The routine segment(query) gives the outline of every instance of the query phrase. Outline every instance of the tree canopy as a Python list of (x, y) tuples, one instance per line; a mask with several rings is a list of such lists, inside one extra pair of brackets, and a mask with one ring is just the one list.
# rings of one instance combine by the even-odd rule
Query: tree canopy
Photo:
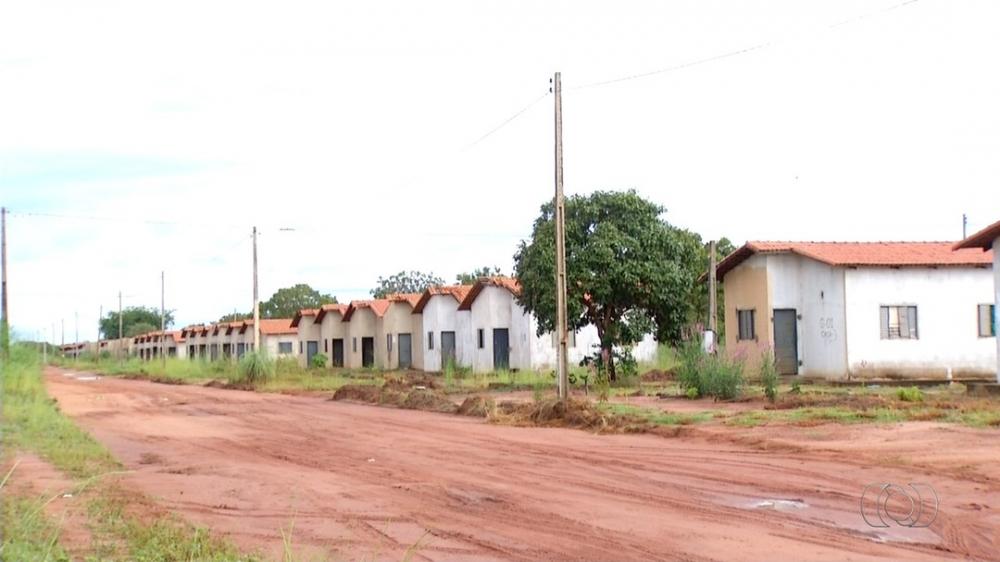
[(291, 318), (301, 309), (318, 308), (322, 305), (337, 303), (336, 297), (321, 293), (306, 284), (297, 284), (291, 287), (278, 289), (267, 301), (260, 302), (260, 313), (262, 318)]
[[(698, 275), (699, 249), (694, 237), (659, 218), (665, 208), (642, 198), (632, 190), (624, 192), (603, 191), (568, 197), (565, 204), (567, 280), (567, 305), (569, 329), (577, 329), (593, 323), (600, 339), (599, 360), (606, 366), (609, 378), (615, 379), (613, 355), (614, 346), (630, 346), (640, 341), (645, 334), (655, 330), (658, 341), (677, 341), (688, 314), (690, 291)], [(554, 208), (548, 201), (535, 221), (531, 241), (521, 241), (515, 257), (515, 272), (521, 284), (520, 304), (537, 317), (539, 334), (554, 330), (556, 322)]]
[[(160, 309), (151, 307), (127, 307), (122, 310), (122, 321), (123, 337), (131, 337), (152, 331), (160, 330)], [(110, 311), (100, 321), (101, 338), (110, 339), (115, 339), (119, 337), (119, 311)], [(169, 329), (174, 323), (173, 311), (167, 310), (165, 314), (165, 326)]]
[(400, 272), (385, 278), (379, 276), (377, 286), (371, 290), (371, 295), (375, 298), (379, 299), (384, 298), (391, 294), (398, 293), (421, 293), (431, 286), (444, 285), (444, 280), (430, 273), (426, 273), (415, 271), (400, 271)]
[(503, 275), (500, 267), (482, 267), (469, 272), (459, 273), (456, 277), (456, 282), (459, 284), (473, 284), (478, 279), (482, 277), (490, 277)]
[(253, 318), (253, 312), (232, 312), (224, 315), (219, 318), (218, 322), (222, 323), (231, 322), (236, 322)]

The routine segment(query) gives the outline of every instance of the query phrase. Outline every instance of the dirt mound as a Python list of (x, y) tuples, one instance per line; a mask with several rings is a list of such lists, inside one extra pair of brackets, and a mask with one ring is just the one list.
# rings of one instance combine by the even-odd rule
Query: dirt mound
[(425, 389), (418, 389), (410, 392), (400, 406), (407, 409), (413, 409), (449, 413), (455, 413), (459, 407), (439, 392)]
[(163, 384), (179, 385), (184, 384), (184, 380), (140, 373), (129, 373), (121, 376), (123, 378), (133, 380), (141, 380)]
[(458, 408), (456, 414), (474, 417), (487, 417), (490, 412), (494, 410), (495, 405), (493, 400), (484, 396), (476, 395), (467, 397)]
[(413, 389), (420, 387), (427, 389), (440, 389), (440, 383), (434, 378), (428, 375), (407, 374), (399, 376), (387, 376), (383, 385), (383, 389), (399, 392), (408, 392)]
[(342, 400), (352, 400), (373, 403), (380, 403), (380, 389), (373, 385), (346, 385), (337, 389), (331, 400), (337, 401)]
[(876, 395), (852, 395), (848, 394), (832, 395), (800, 394), (787, 394), (782, 396), (774, 404), (765, 404), (764, 408), (770, 410), (781, 410), (811, 407), (841, 407), (862, 410), (892, 405), (890, 400), (882, 396)]
[(677, 374), (672, 370), (661, 370), (653, 369), (641, 375), (640, 379), (644, 382), (662, 382), (675, 380)]
[(493, 419), (505, 424), (550, 427), (566, 427), (586, 429), (602, 432), (642, 432), (649, 428), (649, 424), (637, 418), (606, 413), (589, 401), (576, 399), (562, 400), (551, 398), (539, 402), (518, 404), (507, 402), (497, 404), (497, 412)]

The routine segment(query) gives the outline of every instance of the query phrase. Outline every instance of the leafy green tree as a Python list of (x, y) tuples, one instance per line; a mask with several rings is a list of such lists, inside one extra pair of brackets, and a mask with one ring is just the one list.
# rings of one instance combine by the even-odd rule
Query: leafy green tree
[(490, 277), (503, 275), (500, 267), (484, 267), (473, 270), (472, 272), (460, 273), (456, 276), (456, 283), (466, 285), (475, 283), (480, 277)]
[[(122, 328), (125, 338), (160, 329), (160, 309), (151, 307), (125, 307), (122, 312)], [(111, 339), (117, 338), (119, 333), (119, 316), (118, 311), (110, 311), (100, 322), (101, 337)], [(167, 310), (164, 315), (165, 325), (168, 329), (173, 325), (174, 321), (173, 311)]]
[(221, 323), (232, 322), (236, 322), (249, 319), (252, 319), (253, 315), (252, 312), (248, 313), (233, 312), (226, 314), (219, 318), (218, 322)]
[(444, 285), (444, 280), (430, 273), (426, 273), (415, 271), (401, 271), (384, 279), (381, 275), (378, 279), (377, 286), (371, 290), (371, 295), (375, 298), (380, 299), (395, 293), (420, 293), (424, 291), (430, 286)]
[(262, 318), (292, 318), (300, 309), (318, 308), (322, 305), (337, 303), (336, 297), (321, 293), (306, 284), (297, 284), (291, 287), (279, 289), (268, 300), (261, 303), (260, 312)]
[[(567, 311), (570, 330), (591, 324), (596, 327), (600, 341), (597, 359), (605, 366), (610, 380), (616, 380), (613, 346), (630, 346), (654, 328), (659, 341), (678, 341), (686, 316), (690, 289), (697, 277), (698, 247), (684, 232), (660, 218), (665, 208), (641, 198), (632, 190), (625, 192), (598, 192), (588, 195), (573, 195), (566, 200)], [(555, 290), (555, 245), (553, 204), (547, 203), (541, 207), (541, 216), (535, 221), (531, 241), (521, 241), (515, 257), (515, 272), (521, 284), (520, 304), (538, 318), (538, 334), (554, 330), (556, 321)]]

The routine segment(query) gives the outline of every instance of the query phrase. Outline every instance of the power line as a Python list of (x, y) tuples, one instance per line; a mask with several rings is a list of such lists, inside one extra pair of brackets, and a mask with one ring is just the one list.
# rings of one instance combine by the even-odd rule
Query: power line
[[(719, 54), (701, 58), (655, 70), (627, 75), (584, 84), (565, 89), (571, 91), (594, 88), (627, 81), (644, 78), (680, 70), (746, 54), (760, 50), (781, 43), (777, 40), (771, 40)], [(882, 9), (858, 15), (822, 27), (819, 29), (832, 29), (857, 22), (879, 14), (895, 10), (916, 3), (920, 0), (906, 0)]]
[(546, 92), (523, 107), (498, 125), (487, 132), (471, 143), (465, 146), (462, 150), (465, 151), (475, 146), (501, 129), (519, 117), (549, 95), (549, 92)]

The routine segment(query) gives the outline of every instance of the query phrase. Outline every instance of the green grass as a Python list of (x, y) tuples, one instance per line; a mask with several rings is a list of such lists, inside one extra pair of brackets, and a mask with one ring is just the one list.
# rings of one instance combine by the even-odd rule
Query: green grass
[[(256, 559), (241, 554), (231, 545), (214, 538), (204, 529), (197, 529), (171, 516), (154, 516), (143, 512), (141, 518), (130, 510), (127, 497), (118, 486), (113, 475), (121, 471), (121, 466), (107, 450), (60, 412), (56, 403), (48, 397), (41, 379), (41, 368), (36, 350), (23, 345), (11, 345), (11, 359), (2, 365), (3, 439), (5, 464), (10, 464), (14, 453), (19, 450), (33, 452), (74, 480), (73, 494), (86, 498), (89, 523), (93, 534), (94, 560), (223, 561)], [(66, 555), (57, 542), (59, 523), (46, 517), (43, 507), (46, 500), (19, 495), (11, 490), (9, 484), (3, 489), (4, 499), (0, 560), (66, 560)], [(10, 481), (16, 481), (20, 476), (15, 468)]]
[(669, 412), (654, 408), (646, 408), (627, 404), (613, 403), (605, 403), (600, 405), (601, 409), (611, 414), (636, 417), (653, 424), (669, 426), (680, 425), (688, 425), (696, 423), (703, 423), (713, 419), (715, 414), (709, 411), (694, 413), (683, 413)]

